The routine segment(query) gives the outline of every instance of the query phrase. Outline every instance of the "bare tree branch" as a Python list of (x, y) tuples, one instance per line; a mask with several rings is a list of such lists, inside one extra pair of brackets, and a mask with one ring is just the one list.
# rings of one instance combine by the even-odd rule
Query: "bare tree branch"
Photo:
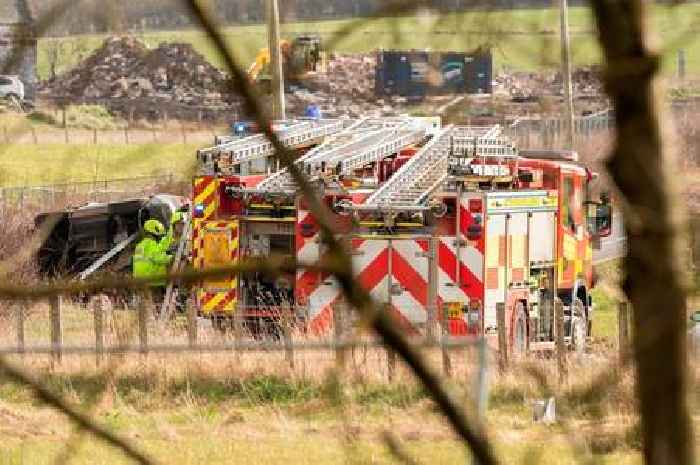
[(334, 236), (334, 231), (328, 219), (328, 210), (320, 201), (304, 176), (293, 163), (293, 154), (281, 143), (272, 130), (270, 122), (259, 105), (245, 75), (237, 63), (215, 21), (196, 0), (189, 0), (185, 3), (222, 55), (230, 73), (239, 87), (244, 100), (255, 119), (275, 148), (277, 156), (289, 171), (313, 214), (319, 222), (323, 239), (331, 251), (331, 257), (329, 261), (336, 270), (334, 274), (339, 281), (349, 303), (371, 321), (373, 328), (406, 362), (424, 385), (462, 439), (471, 447), (476, 458), (484, 465), (496, 464), (496, 460), (490, 445), (483, 432), (479, 433), (470, 425), (458, 402), (450, 396), (442, 384), (438, 375), (431, 370), (420, 354), (403, 336), (396, 324), (386, 312), (379, 311), (366, 290), (362, 288), (353, 276), (350, 257), (344, 247)]
[(0, 373), (3, 373), (12, 380), (30, 387), (39, 400), (56, 409), (64, 414), (80, 428), (89, 432), (98, 438), (122, 450), (126, 456), (142, 465), (154, 465), (156, 462), (140, 451), (125, 439), (119, 437), (95, 422), (87, 415), (81, 413), (66, 402), (59, 396), (52, 393), (38, 381), (33, 379), (27, 374), (7, 362), (4, 358), (0, 357)]

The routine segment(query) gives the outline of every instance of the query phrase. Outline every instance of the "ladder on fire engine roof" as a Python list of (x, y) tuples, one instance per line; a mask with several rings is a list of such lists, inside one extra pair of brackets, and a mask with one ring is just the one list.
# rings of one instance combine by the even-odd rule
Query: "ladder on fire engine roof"
[(399, 206), (411, 206), (420, 204), (437, 188), (443, 183), (446, 177), (451, 146), (451, 133), (454, 128), (450, 126), (442, 130), (437, 134), (424, 146), (386, 182), (364, 202), (364, 207)]
[[(220, 172), (227, 173), (232, 171), (233, 167), (243, 162), (264, 158), (273, 155), (274, 151), (272, 144), (263, 133), (250, 136), (230, 139), (226, 138), (222, 144), (199, 150), (197, 156), (202, 168), (205, 172), (214, 172), (216, 166)], [(325, 119), (323, 120), (305, 120), (288, 122), (283, 126), (275, 131), (282, 143), (290, 147), (305, 144), (343, 130), (345, 121), (337, 119)]]
[[(296, 164), (307, 176), (314, 178), (323, 175), (326, 168), (335, 168), (337, 174), (347, 174), (370, 163), (378, 161), (398, 151), (402, 148), (422, 141), (427, 136), (427, 126), (412, 118), (365, 118), (336, 134), (298, 160)], [(257, 186), (256, 190), (271, 192), (296, 192), (296, 185), (287, 170), (281, 170), (269, 177)]]
[(451, 132), (453, 153), (453, 158), (470, 159), (480, 157), (511, 158), (519, 156), (517, 150), (509, 138), (503, 135), (502, 128), (499, 124), (490, 126), (457, 126), (453, 128)]
[(449, 164), (454, 163), (467, 165), (476, 158), (494, 157), (498, 159), (516, 157), (518, 152), (510, 141), (502, 136), (500, 126), (496, 125), (487, 127), (461, 126), (445, 128), (436, 135), (385, 183), (364, 202), (362, 209), (373, 208), (417, 207), (426, 204), (431, 194), (441, 187), (449, 176)]

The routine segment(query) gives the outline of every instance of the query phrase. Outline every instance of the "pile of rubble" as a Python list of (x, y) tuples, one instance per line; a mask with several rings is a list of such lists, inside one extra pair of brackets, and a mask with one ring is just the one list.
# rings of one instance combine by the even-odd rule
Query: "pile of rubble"
[(46, 97), (74, 103), (104, 100), (103, 104), (112, 109), (124, 108), (124, 100), (139, 100), (133, 105), (146, 108), (150, 104), (173, 104), (203, 107), (232, 104), (232, 97), (226, 98), (228, 85), (227, 76), (208, 62), (188, 44), (169, 43), (150, 50), (138, 39), (131, 37), (113, 37), (106, 40), (103, 45), (72, 70), (40, 84), (40, 92)]
[[(204, 119), (230, 118), (232, 109), (241, 109), (240, 97), (230, 94), (228, 76), (207, 61), (188, 44), (162, 44), (154, 49), (149, 49), (138, 39), (131, 37), (114, 37), (106, 40), (102, 46), (72, 70), (40, 84), (40, 91), (44, 97), (70, 103), (96, 103), (104, 105), (113, 112), (133, 118), (157, 119), (165, 115), (182, 119), (203, 119), (202, 113), (208, 113)], [(290, 115), (302, 115), (307, 106), (315, 103), (326, 116), (390, 116), (410, 111), (405, 98), (397, 97), (379, 99), (375, 98), (375, 79), (376, 57), (374, 53), (360, 54), (336, 54), (331, 56), (327, 66), (327, 72), (309, 75), (301, 84), (288, 83), (287, 105)], [(554, 72), (543, 73), (503, 73), (495, 77), (494, 93), (510, 100), (505, 112), (517, 116), (542, 113), (541, 97), (563, 95), (561, 74)], [(599, 67), (576, 68), (573, 73), (573, 86), (577, 100), (588, 100), (585, 110), (595, 109), (598, 102), (604, 102)]]
[(363, 115), (372, 116), (388, 116), (397, 114), (398, 110), (383, 99), (375, 99), (374, 88), (376, 61), (376, 54), (336, 54), (330, 57), (327, 73), (309, 77), (304, 84), (304, 88), (292, 88), (288, 100), (288, 105), (291, 111), (301, 113), (306, 106), (313, 103), (319, 106), (324, 114), (331, 116), (346, 116), (355, 117)]
[(226, 75), (208, 62), (188, 44), (162, 44), (157, 48), (151, 51), (129, 71), (130, 76), (143, 84), (141, 96), (151, 96), (157, 93), (171, 95), (178, 101), (190, 102), (200, 97), (205, 97), (209, 100), (222, 99), (227, 92), (228, 79)]
[[(514, 102), (528, 102), (535, 101), (544, 96), (563, 96), (563, 81), (561, 72), (535, 72), (502, 73), (496, 76), (495, 81), (497, 89), (510, 94)], [(604, 98), (599, 66), (576, 67), (572, 72), (572, 86), (575, 99), (599, 100)]]
[(103, 45), (74, 68), (50, 80), (40, 83), (40, 92), (48, 92), (52, 95), (60, 95), (68, 98), (83, 97), (92, 98), (107, 97), (111, 95), (113, 86), (121, 79), (128, 77), (129, 70), (145, 57), (148, 52), (147, 47), (137, 39), (128, 37), (116, 38), (106, 39)]

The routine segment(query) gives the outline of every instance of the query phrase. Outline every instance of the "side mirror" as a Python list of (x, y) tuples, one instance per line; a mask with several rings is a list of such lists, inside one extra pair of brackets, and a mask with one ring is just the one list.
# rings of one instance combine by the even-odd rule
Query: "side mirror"
[(591, 235), (601, 238), (604, 237), (609, 237), (612, 233), (612, 204), (604, 202), (597, 203), (593, 202), (588, 204), (588, 228)]

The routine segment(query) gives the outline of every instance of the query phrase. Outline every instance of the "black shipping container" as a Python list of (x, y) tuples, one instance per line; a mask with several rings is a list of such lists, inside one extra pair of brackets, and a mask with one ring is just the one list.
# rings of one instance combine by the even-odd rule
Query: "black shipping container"
[(492, 58), (490, 52), (477, 52), (468, 54), (461, 52), (393, 51), (378, 51), (375, 84), (375, 95), (379, 97), (388, 96), (402, 96), (410, 98), (421, 98), (427, 95), (440, 95), (468, 93), (491, 93), (492, 67)]
[(383, 51), (378, 53), (375, 75), (375, 96), (384, 96), (424, 97), (427, 89), (426, 83), (428, 66), (428, 52), (422, 51)]

